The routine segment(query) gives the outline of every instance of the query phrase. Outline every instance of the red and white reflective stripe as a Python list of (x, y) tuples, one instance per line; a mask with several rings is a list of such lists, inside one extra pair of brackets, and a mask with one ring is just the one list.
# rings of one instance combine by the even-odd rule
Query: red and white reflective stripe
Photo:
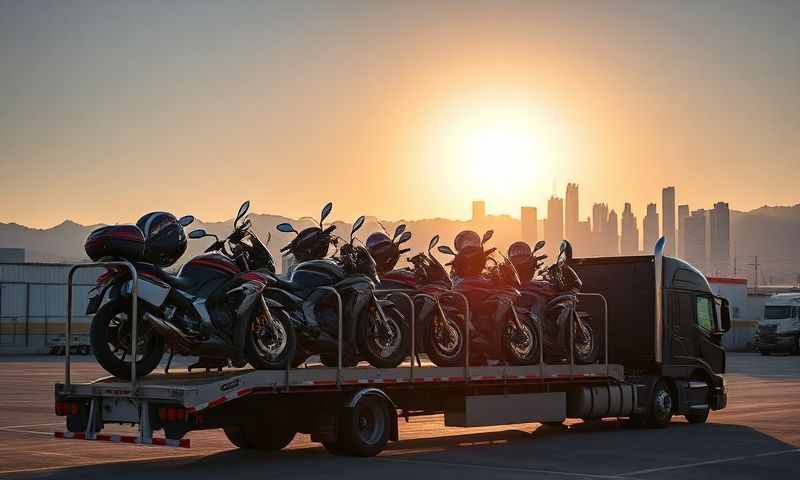
[(185, 439), (177, 440), (173, 439), (159, 438), (154, 437), (148, 440), (140, 440), (137, 436), (131, 435), (101, 434), (87, 435), (81, 432), (74, 433), (72, 432), (54, 432), (54, 437), (64, 439), (86, 440), (99, 441), (106, 441), (116, 443), (122, 443), (163, 446), (185, 448), (190, 448), (190, 439)]
[(244, 388), (239, 390), (234, 394), (229, 395), (225, 395), (214, 400), (206, 402), (192, 406), (187, 407), (187, 411), (192, 413), (200, 411), (205, 409), (214, 407), (231, 400), (245, 396), (253, 392), (253, 388)]

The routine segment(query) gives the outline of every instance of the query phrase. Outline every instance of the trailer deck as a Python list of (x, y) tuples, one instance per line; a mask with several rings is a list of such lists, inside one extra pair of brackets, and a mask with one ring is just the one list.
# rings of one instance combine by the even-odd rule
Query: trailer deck
[(72, 383), (67, 391), (63, 383), (56, 384), (56, 396), (75, 398), (129, 397), (157, 402), (174, 402), (193, 412), (199, 412), (254, 393), (265, 394), (295, 393), (372, 385), (414, 387), (421, 384), (440, 384), (482, 386), (510, 383), (544, 383), (569, 380), (603, 380), (624, 381), (624, 368), (620, 365), (567, 365), (501, 366), (470, 367), (468, 376), (463, 367), (416, 367), (412, 373), (410, 368), (377, 369), (370, 367), (343, 368), (337, 385), (337, 369), (324, 367), (297, 368), (287, 371), (260, 371), (249, 369), (241, 369), (212, 372), (152, 374), (139, 380), (137, 391), (133, 392), (129, 381), (112, 377), (105, 377), (89, 383)]

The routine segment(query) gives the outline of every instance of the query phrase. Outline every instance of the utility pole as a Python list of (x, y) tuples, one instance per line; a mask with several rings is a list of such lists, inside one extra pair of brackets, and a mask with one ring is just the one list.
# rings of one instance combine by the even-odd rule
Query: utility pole
[(758, 258), (757, 254), (754, 258), (754, 263), (748, 264), (748, 266), (750, 266), (754, 267), (754, 293), (757, 294), (758, 292), (758, 267), (759, 265)]
[(737, 256), (736, 243), (734, 242), (733, 246), (734, 250), (733, 267), (733, 277), (736, 278), (737, 274)]

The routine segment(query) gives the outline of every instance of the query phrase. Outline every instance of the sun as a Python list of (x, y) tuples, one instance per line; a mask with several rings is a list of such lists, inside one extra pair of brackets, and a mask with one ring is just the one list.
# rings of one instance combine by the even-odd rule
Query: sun
[(468, 105), (451, 112), (441, 132), (443, 155), (448, 159), (449, 171), (460, 183), (461, 195), (470, 197), (464, 199), (484, 199), (500, 210), (508, 213), (517, 212), (521, 205), (540, 201), (544, 193), (550, 192), (550, 183), (554, 178), (554, 168), (559, 162), (562, 139), (556, 122), (534, 105), (510, 101)]

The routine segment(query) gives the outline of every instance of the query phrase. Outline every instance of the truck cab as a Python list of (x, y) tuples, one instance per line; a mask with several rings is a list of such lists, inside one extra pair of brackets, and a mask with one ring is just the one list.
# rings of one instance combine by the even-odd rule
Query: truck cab
[(774, 295), (766, 302), (763, 313), (758, 325), (755, 342), (756, 348), (763, 355), (781, 352), (789, 352), (795, 354), (800, 354), (800, 293), (783, 293)]
[[(690, 264), (678, 258), (668, 257), (657, 251), (655, 255), (577, 258), (571, 263), (583, 281), (585, 291), (600, 293), (605, 298), (608, 315), (608, 335), (606, 339), (609, 362), (623, 365), (631, 381), (641, 386), (640, 400), (669, 396), (670, 404), (660, 403), (660, 408), (671, 413), (684, 415), (690, 421), (705, 421), (709, 411), (723, 409), (728, 401), (722, 375), (726, 368), (726, 357), (721, 338), (730, 326), (730, 314), (727, 300), (714, 295), (704, 275)], [(587, 300), (581, 302), (581, 308), (591, 314), (592, 318), (600, 318), (601, 305)]]

